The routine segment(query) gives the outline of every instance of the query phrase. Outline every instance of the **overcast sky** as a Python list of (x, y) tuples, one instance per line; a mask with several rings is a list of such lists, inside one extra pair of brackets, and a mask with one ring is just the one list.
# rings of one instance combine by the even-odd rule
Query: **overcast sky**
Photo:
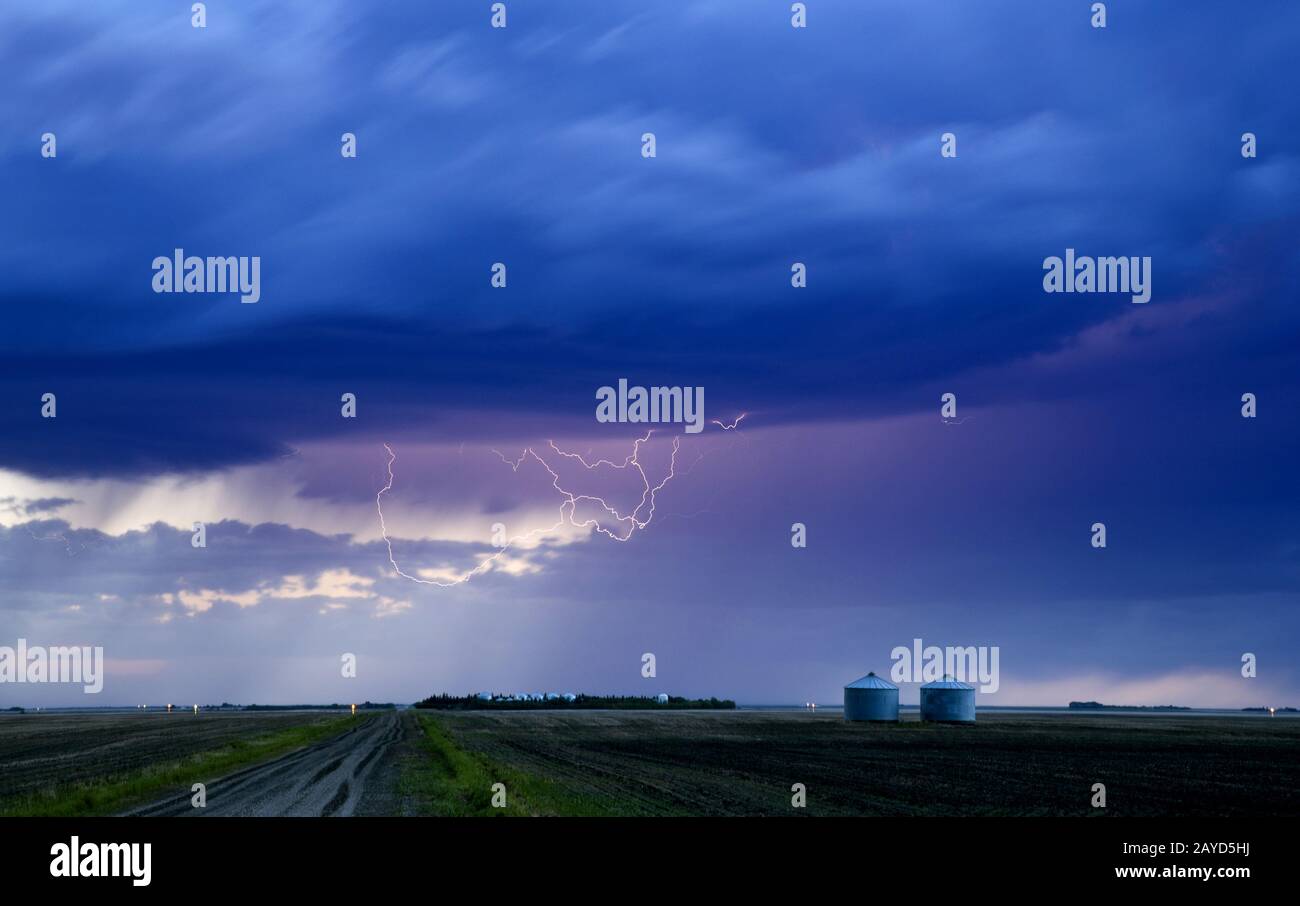
[[(807, 29), (791, 29), (788, 2), (509, 2), (508, 28), (491, 29), (487, 3), (210, 2), (206, 29), (191, 28), (188, 2), (46, 2), (0, 6), (0, 198), (0, 645), (99, 645), (109, 660), (104, 691), (0, 684), (0, 705), (411, 700), (440, 691), (569, 691), (714, 695), (744, 702), (839, 702), (840, 688), (912, 643), (1000, 647), (1000, 690), (981, 704), (1063, 704), (1070, 700), (1235, 707), (1300, 703), (1300, 374), (1297, 370), (1300, 182), (1293, 47), (1300, 11), (1293, 2), (1111, 4), (1107, 29), (1091, 28), (1087, 2), (809, 2)], [(636, 469), (587, 468), (558, 450), (623, 464), (643, 427), (595, 421), (595, 390), (624, 377), (643, 386), (703, 386), (709, 424), (700, 435), (661, 425), (637, 457), (653, 486), (673, 472), (636, 528), (584, 506), (566, 526), (561, 488), (631, 513), (645, 490)], [(1066, 252), (1152, 257), (1152, 297), (1043, 293), (1043, 260)], [(261, 256), (262, 298), (152, 292), (154, 257)], [(941, 394), (957, 394), (959, 419), (940, 419)], [(342, 653), (358, 655), (358, 678), (340, 677)], [(341, 418), (341, 394), (357, 394), (357, 419)], [(494, 261), (508, 265), (507, 288), (489, 285)], [(791, 287), (791, 263), (807, 264), (807, 288)], [(357, 158), (340, 156), (341, 133), (357, 135)], [(57, 418), (40, 418), (43, 393), (57, 394)], [(942, 133), (957, 135), (957, 158), (939, 155)], [(1242, 133), (1257, 134), (1258, 157), (1242, 158)], [(1106, 523), (1107, 548), (1092, 548), (1092, 523)], [(1239, 674), (1245, 652), (1258, 655), (1258, 677)], [(193, 522), (207, 524), (207, 547), (191, 546)], [(807, 548), (790, 545), (794, 522), (807, 525)], [(657, 677), (641, 678), (644, 652), (657, 655)], [(39, 154), (45, 132), (57, 135), (57, 158)], [(1240, 415), (1245, 392), (1258, 398), (1257, 418)], [(641, 156), (643, 133), (656, 134), (657, 157)], [(515, 543), (493, 546), (497, 523)]]

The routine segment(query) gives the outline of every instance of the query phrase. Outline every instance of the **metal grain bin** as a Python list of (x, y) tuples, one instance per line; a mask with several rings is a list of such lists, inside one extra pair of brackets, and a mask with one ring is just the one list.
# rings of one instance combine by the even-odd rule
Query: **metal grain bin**
[(920, 689), (920, 711), (922, 720), (942, 722), (972, 722), (976, 720), (975, 699), (976, 690), (974, 686), (957, 681), (951, 676), (946, 676), (941, 680), (922, 685)]
[(899, 693), (898, 687), (876, 675), (872, 672), (844, 687), (844, 718), (849, 721), (898, 721)]

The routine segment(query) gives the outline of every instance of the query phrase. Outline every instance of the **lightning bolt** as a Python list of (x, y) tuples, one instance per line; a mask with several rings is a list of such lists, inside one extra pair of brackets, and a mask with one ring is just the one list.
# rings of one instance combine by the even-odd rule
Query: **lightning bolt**
[(28, 527), (24, 526), (31, 537), (38, 542), (56, 542), (60, 541), (64, 543), (66, 552), (69, 556), (73, 556), (85, 550), (86, 545), (81, 542), (77, 550), (73, 550), (70, 539), (62, 532), (56, 532), (52, 534), (45, 535), (44, 537), (38, 536)]
[(726, 431), (735, 430), (739, 425), (742, 420), (746, 417), (748, 413), (741, 413), (734, 421), (732, 424), (728, 425), (716, 419), (712, 420), (712, 423), (719, 426), (722, 430)]
[[(459, 585), (492, 568), (493, 564), (517, 544), (554, 531), (566, 525), (596, 531), (615, 541), (626, 542), (639, 530), (646, 528), (654, 518), (657, 494), (675, 477), (680, 438), (674, 437), (668, 472), (656, 485), (652, 483), (639, 459), (642, 447), (655, 432), (650, 430), (634, 442), (632, 453), (619, 464), (605, 458), (590, 462), (580, 454), (561, 450), (552, 439), (547, 442), (549, 450), (559, 457), (577, 462), (589, 472), (604, 467), (619, 471), (634, 469), (643, 483), (643, 493), (635, 508), (628, 513), (621, 512), (602, 497), (577, 493), (562, 486), (560, 476), (548, 460), (533, 447), (526, 447), (517, 459), (511, 460), (495, 449), (491, 451), (515, 472), (531, 457), (552, 477), (552, 486), (562, 497), (556, 523), (510, 538), (493, 554), (484, 558), (476, 567), (453, 579), (447, 580), (430, 579), (411, 575), (403, 571), (395, 559), (382, 508), (382, 497), (393, 488), (396, 454), (386, 442), (384, 447), (389, 456), (387, 465), (388, 481), (375, 495), (382, 536), (386, 544), (390, 563), (397, 574), (416, 583), (444, 587)], [(579, 521), (576, 517), (577, 505), (589, 501), (613, 519), (594, 517)]]

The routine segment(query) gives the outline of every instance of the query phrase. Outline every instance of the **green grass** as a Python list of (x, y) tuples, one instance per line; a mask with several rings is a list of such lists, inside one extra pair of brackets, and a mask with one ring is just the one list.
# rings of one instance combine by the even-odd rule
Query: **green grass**
[(195, 781), (209, 783), (238, 769), (279, 756), (342, 732), (354, 721), (371, 719), (372, 714), (332, 718), (247, 739), (236, 739), (218, 748), (196, 753), (184, 759), (147, 764), (130, 771), (104, 775), (91, 781), (54, 785), (37, 792), (0, 801), (0, 817), (77, 817), (112, 814), (190, 788)]
[[(613, 814), (612, 803), (568, 792), (553, 782), (494, 762), (479, 753), (467, 751), (456, 744), (438, 718), (420, 714), (417, 725), (421, 732), (416, 748), (419, 757), (405, 763), (402, 774), (402, 794), (415, 802), (418, 813), (424, 815), (460, 817), (583, 816)], [(494, 807), (492, 786), (497, 783), (505, 784), (506, 807)]]

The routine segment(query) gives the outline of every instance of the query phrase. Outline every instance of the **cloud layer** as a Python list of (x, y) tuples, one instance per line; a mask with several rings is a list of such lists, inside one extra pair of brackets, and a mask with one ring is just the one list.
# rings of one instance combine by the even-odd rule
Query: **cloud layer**
[[(438, 689), (571, 687), (637, 692), (641, 652), (658, 651), (666, 690), (772, 701), (825, 700), (909, 639), (1003, 646), (1004, 697), (1189, 696), (1174, 704), (1259, 704), (1264, 695), (1300, 699), (1295, 598), (1300, 589), (1298, 308), (1300, 158), (1288, 98), (1296, 8), (1280, 0), (1233, 18), (1209, 4), (1115, 10), (1104, 32), (1058, 3), (817, 5), (805, 31), (790, 29), (787, 10), (738, 2), (512, 6), (508, 30), (491, 30), (480, 7), (257, 2), (210, 8), (207, 30), (167, 4), (53, 2), (0, 9), (0, 46), (11, 80), (0, 101), (0, 191), (23, 216), (0, 221), (0, 358), (0, 606), (8, 635), (99, 644), (132, 669), (110, 677), (107, 691), (133, 701), (165, 685), (177, 699), (414, 698)], [(748, 414), (740, 432), (709, 431), (692, 444), (652, 526), (625, 545), (573, 526), (522, 543), (472, 582), (448, 590), (409, 582), (394, 571), (375, 511), (389, 444), (398, 452), (397, 483), (385, 503), (396, 560), (421, 578), (453, 578), (493, 555), (493, 525), (526, 532), (553, 523), (560, 499), (542, 471), (504, 466), (529, 444), (622, 458), (639, 431), (593, 422), (594, 390), (622, 377), (641, 384), (705, 386), (707, 419)], [(262, 302), (150, 292), (151, 259), (179, 247), (195, 254), (262, 256)], [(1065, 252), (1153, 257), (1153, 299), (1043, 294), (1041, 262)], [(1249, 650), (1260, 655), (1259, 685), (1198, 694)], [(340, 653), (363, 651), (365, 692), (335, 682)], [(957, 424), (938, 419), (939, 396), (959, 397)], [(1108, 523), (1109, 549), (1088, 546), (1092, 522)], [(809, 548), (790, 548), (791, 523), (808, 525)], [(357, 134), (359, 157), (339, 157), (341, 133)], [(358, 419), (340, 418), (341, 394), (357, 394)], [(1258, 396), (1259, 418), (1239, 417), (1243, 392)], [(508, 288), (489, 286), (492, 263), (508, 264)], [(40, 158), (42, 133), (58, 135), (58, 158)], [(1239, 155), (1245, 131), (1259, 136), (1259, 158)], [(939, 157), (942, 133), (957, 134), (958, 157)], [(208, 548), (190, 546), (193, 522), (208, 524)], [(807, 288), (790, 287), (794, 261), (808, 265)], [(642, 133), (656, 133), (658, 157), (640, 157)], [(58, 418), (40, 418), (44, 393), (57, 394)]]

